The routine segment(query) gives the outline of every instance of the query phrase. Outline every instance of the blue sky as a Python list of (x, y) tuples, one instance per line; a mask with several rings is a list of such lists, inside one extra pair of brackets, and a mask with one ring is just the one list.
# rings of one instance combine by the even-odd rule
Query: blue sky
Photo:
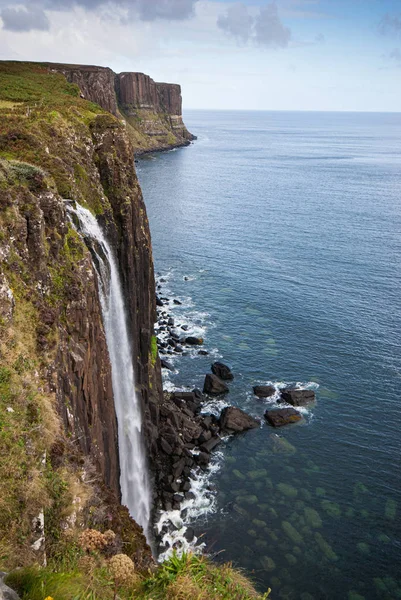
[(401, 111), (401, 0), (278, 0), (274, 4), (269, 0), (144, 0), (32, 0), (19, 3), (0, 0), (0, 59), (55, 61), (105, 65), (117, 71), (130, 70), (149, 73), (155, 80), (177, 82), (183, 87), (184, 107), (189, 108), (293, 110)]

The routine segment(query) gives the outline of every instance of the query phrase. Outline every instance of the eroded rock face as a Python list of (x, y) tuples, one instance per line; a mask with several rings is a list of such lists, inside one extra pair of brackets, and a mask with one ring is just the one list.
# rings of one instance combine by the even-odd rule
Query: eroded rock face
[(78, 85), (84, 98), (99, 105), (106, 110), (117, 116), (118, 113), (117, 100), (115, 92), (115, 73), (109, 68), (95, 66), (75, 65), (53, 64), (49, 64), (50, 69), (62, 73), (70, 83)]
[(128, 133), (135, 129), (137, 134), (131, 137), (135, 145), (135, 149), (137, 153), (155, 150), (159, 150), (186, 145), (195, 138), (186, 128), (182, 118), (182, 103), (181, 88), (178, 84), (158, 83), (146, 74), (135, 72), (125, 72), (117, 75), (109, 68), (94, 66), (47, 63), (48, 68), (53, 72), (62, 73), (70, 83), (77, 84), (84, 98), (97, 104), (114, 115), (125, 119)]

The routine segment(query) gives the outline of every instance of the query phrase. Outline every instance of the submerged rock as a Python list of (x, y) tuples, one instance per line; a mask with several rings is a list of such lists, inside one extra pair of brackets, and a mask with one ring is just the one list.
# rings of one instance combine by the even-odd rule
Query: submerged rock
[(304, 511), (305, 519), (308, 524), (309, 525), (314, 528), (318, 528), (322, 526), (322, 520), (320, 516), (316, 510), (312, 508), (308, 507), (305, 507)]
[(282, 524), (282, 528), (283, 530), (290, 539), (297, 545), (302, 543), (303, 542), (303, 538), (293, 526), (292, 524), (287, 521), (283, 521)]
[(250, 429), (259, 427), (259, 422), (254, 418), (249, 415), (240, 409), (235, 407), (227, 407), (223, 409), (220, 417), (219, 422), (222, 431), (230, 433), (233, 432), (241, 432)]
[(277, 486), (278, 491), (283, 495), (290, 498), (295, 498), (298, 494), (298, 490), (292, 486), (288, 484), (282, 483), (278, 483)]
[(281, 396), (280, 401), (285, 402), (294, 406), (304, 406), (315, 401), (315, 394), (313, 390), (286, 389), (281, 391)]
[(270, 436), (270, 440), (273, 453), (278, 454), (291, 455), (296, 453), (296, 449), (289, 441), (282, 437), (277, 434), (273, 434)]
[(279, 427), (302, 420), (302, 416), (299, 412), (294, 409), (290, 408), (285, 408), (283, 409), (279, 409), (269, 410), (265, 412), (265, 417), (269, 424), (275, 427)]
[(258, 385), (253, 387), (253, 394), (259, 398), (265, 398), (270, 397), (274, 395), (276, 391), (274, 387), (275, 386), (270, 386)]
[(207, 394), (215, 396), (226, 393), (230, 390), (229, 389), (226, 384), (215, 375), (213, 374), (207, 374), (205, 377), (203, 392)]
[(326, 540), (323, 537), (320, 533), (316, 533), (315, 535), (315, 539), (317, 544), (327, 559), (333, 561), (337, 561), (338, 557), (333, 550)]
[(216, 362), (212, 364), (211, 369), (213, 373), (214, 374), (222, 380), (231, 380), (235, 377), (234, 376), (230, 368), (226, 365), (220, 362)]

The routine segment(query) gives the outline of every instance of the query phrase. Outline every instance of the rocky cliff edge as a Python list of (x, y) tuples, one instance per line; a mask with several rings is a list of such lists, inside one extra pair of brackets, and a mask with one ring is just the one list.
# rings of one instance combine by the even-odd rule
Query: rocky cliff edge
[(137, 154), (157, 150), (161, 150), (188, 145), (195, 138), (186, 128), (182, 118), (182, 103), (181, 88), (178, 84), (160, 83), (156, 82), (146, 74), (134, 72), (127, 72), (116, 74), (109, 68), (95, 66), (75, 65), (49, 63), (46, 65), (50, 71), (62, 73), (70, 83), (76, 84), (79, 88), (83, 97), (88, 100), (97, 104), (114, 115), (126, 121), (127, 125), (127, 132)]

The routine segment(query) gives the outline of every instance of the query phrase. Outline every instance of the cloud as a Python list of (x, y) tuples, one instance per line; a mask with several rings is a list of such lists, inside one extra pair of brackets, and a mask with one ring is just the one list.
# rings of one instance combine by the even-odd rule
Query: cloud
[(244, 42), (248, 41), (252, 34), (252, 30), (254, 22), (253, 17), (249, 14), (246, 6), (242, 3), (237, 3), (227, 9), (226, 13), (218, 17), (217, 22), (218, 27), (227, 33)]
[(6, 5), (0, 13), (3, 23), (3, 29), (12, 31), (25, 32), (33, 30), (48, 30), (50, 26), (48, 17), (45, 11), (65, 11), (80, 7), (88, 10), (92, 10), (104, 7), (123, 9), (126, 13), (127, 21), (184, 20), (188, 19), (194, 15), (197, 0), (36, 0), (33, 6), (28, 6), (13, 9), (11, 0), (2, 3)]
[(389, 54), (387, 58), (393, 63), (396, 67), (401, 68), (401, 50), (398, 48), (394, 48)]
[(291, 30), (283, 24), (279, 16), (277, 6), (274, 2), (261, 8), (254, 18), (252, 17), (248, 9), (244, 4), (240, 3), (228, 8), (225, 14), (219, 16), (217, 20), (218, 27), (242, 42), (251, 41), (257, 45), (266, 47), (281, 48), (287, 47), (291, 38)]
[(278, 12), (277, 5), (273, 3), (261, 8), (258, 16), (255, 20), (255, 25), (254, 25), (256, 41), (258, 44), (273, 47), (287, 47), (291, 37), (291, 33), (290, 29), (284, 26), (279, 17)]
[(26, 7), (22, 8), (4, 8), (0, 13), (3, 23), (3, 29), (15, 32), (25, 32), (33, 30), (37, 30), (48, 31), (50, 26), (48, 18), (43, 10), (39, 7)]
[(379, 31), (384, 35), (401, 35), (401, 13), (398, 15), (394, 15), (387, 13), (380, 22), (379, 27)]

